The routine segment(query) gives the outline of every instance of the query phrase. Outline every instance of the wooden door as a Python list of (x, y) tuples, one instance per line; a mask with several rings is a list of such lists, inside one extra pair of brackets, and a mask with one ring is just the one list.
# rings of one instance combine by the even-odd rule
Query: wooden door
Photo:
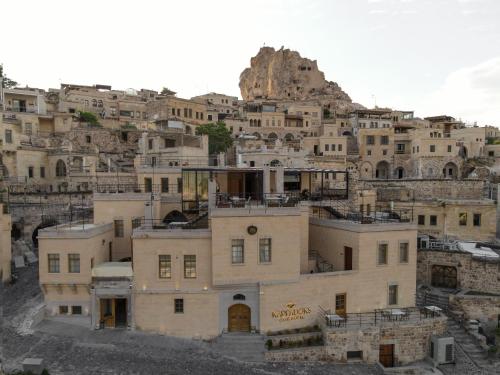
[(233, 332), (249, 332), (250, 330), (251, 315), (249, 307), (243, 304), (236, 304), (231, 306), (228, 310), (228, 331)]
[(105, 327), (110, 327), (114, 328), (115, 326), (115, 305), (113, 299), (100, 299), (100, 311), (101, 321), (103, 321)]
[(352, 248), (350, 247), (344, 247), (344, 270), (352, 270)]
[(347, 313), (346, 306), (346, 293), (341, 293), (343, 294), (336, 294), (335, 299), (335, 312), (337, 315), (345, 317)]
[(379, 350), (379, 362), (385, 367), (393, 367), (394, 365), (394, 344), (389, 344), (385, 345), (380, 345)]

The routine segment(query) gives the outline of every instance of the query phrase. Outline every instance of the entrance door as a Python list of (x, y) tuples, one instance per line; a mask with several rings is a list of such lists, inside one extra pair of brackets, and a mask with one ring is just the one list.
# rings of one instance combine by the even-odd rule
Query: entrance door
[(452, 266), (432, 265), (432, 278), (431, 282), (432, 286), (439, 287), (450, 288), (455, 289), (457, 286), (457, 269)]
[(104, 323), (104, 327), (111, 327), (111, 328), (115, 327), (115, 306), (113, 302), (113, 299), (100, 299), (100, 311), (101, 323), (102, 321)]
[(344, 247), (344, 270), (352, 270), (352, 248), (350, 247)]
[(389, 344), (385, 345), (380, 345), (379, 350), (379, 362), (385, 367), (393, 367), (394, 365), (394, 344)]
[(121, 299), (116, 299), (114, 300), (115, 308), (115, 327), (126, 327), (127, 325), (127, 299), (123, 298), (119, 298)]
[(343, 294), (336, 294), (335, 299), (335, 312), (337, 315), (345, 317), (347, 312), (346, 309), (346, 293), (341, 293)]
[(228, 332), (250, 332), (251, 313), (250, 309), (247, 305), (241, 304), (236, 304), (231, 306), (228, 310)]

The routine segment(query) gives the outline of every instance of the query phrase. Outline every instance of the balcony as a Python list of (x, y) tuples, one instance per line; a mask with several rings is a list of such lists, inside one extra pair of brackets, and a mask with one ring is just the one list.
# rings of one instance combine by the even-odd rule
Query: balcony
[(15, 114), (3, 114), (2, 116), (2, 120), (5, 124), (6, 123), (17, 125), (21, 125), (21, 120), (17, 118)]
[(413, 220), (413, 208), (392, 209), (394, 210), (383, 208), (375, 208), (375, 211), (371, 212), (355, 211), (348, 207), (337, 207), (323, 206), (321, 207), (316, 207), (310, 215), (311, 218), (329, 220), (342, 220), (359, 224), (376, 224), (399, 223), (411, 223)]

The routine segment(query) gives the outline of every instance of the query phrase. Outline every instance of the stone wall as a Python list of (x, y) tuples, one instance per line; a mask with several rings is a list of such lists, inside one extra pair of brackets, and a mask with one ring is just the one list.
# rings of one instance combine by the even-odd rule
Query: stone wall
[(468, 252), (421, 249), (417, 253), (417, 284), (431, 285), (432, 275), (432, 265), (438, 265), (453, 266), (457, 268), (457, 288), (466, 289), (492, 293), (500, 293), (500, 261), (474, 257)]
[(450, 295), (450, 307), (454, 310), (464, 312), (464, 319), (472, 319), (479, 320), (483, 327), (494, 328), (497, 326), (500, 315), (500, 295), (496, 296), (473, 295), (469, 295), (465, 293), (461, 293), (456, 295)]
[(358, 189), (377, 189), (378, 194), (377, 199), (380, 201), (405, 201), (418, 200), (441, 199), (477, 199), (486, 198), (487, 186), (488, 182), (483, 180), (471, 179), (463, 180), (441, 179), (409, 179), (387, 180), (365, 180), (358, 180)]
[(332, 359), (326, 354), (326, 348), (323, 346), (316, 346), (318, 347), (313, 347), (290, 349), (283, 349), (267, 351), (265, 353), (265, 357), (266, 361), (277, 362), (305, 361), (328, 361)]

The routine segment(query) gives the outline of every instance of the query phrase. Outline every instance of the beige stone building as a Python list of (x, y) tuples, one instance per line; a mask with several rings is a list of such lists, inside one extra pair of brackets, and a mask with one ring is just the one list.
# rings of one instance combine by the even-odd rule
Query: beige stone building
[(2, 282), (10, 281), (11, 275), (11, 219), (6, 206), (0, 203), (0, 278)]

